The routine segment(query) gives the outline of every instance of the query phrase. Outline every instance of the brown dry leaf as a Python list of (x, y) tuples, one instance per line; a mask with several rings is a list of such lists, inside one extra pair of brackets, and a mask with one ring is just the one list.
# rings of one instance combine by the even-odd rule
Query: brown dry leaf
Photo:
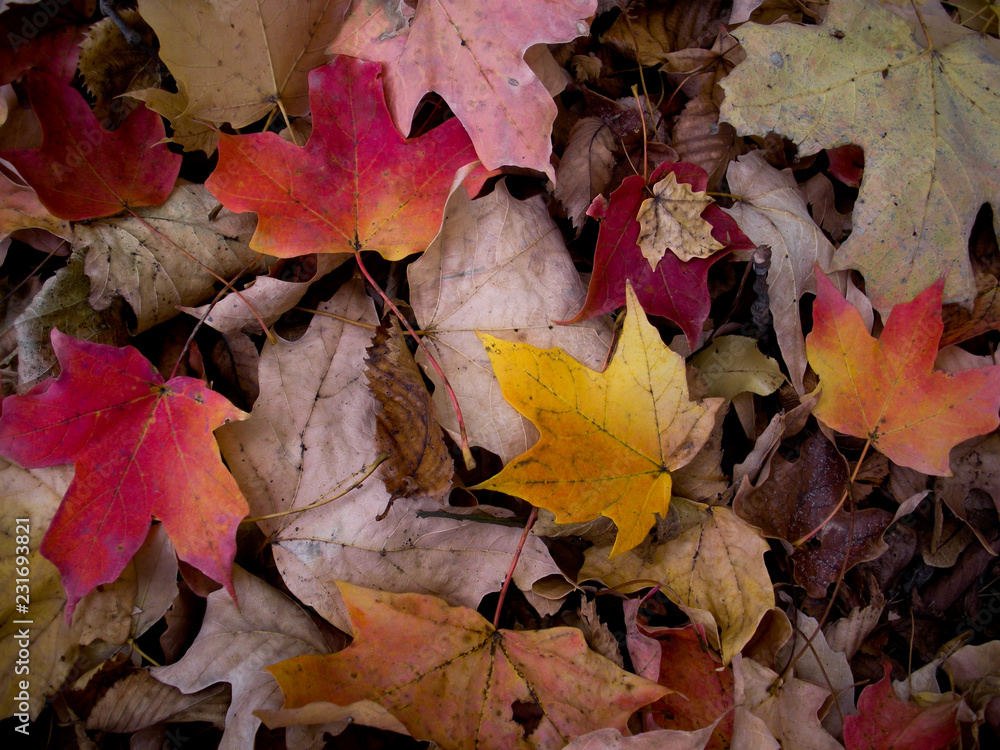
[(47, 377), (57, 375), (57, 360), (50, 341), (50, 331), (55, 328), (76, 338), (116, 346), (126, 346), (129, 342), (124, 320), (124, 305), (121, 300), (115, 299), (103, 310), (94, 310), (87, 301), (91, 290), (90, 281), (85, 274), (83, 252), (73, 252), (65, 267), (48, 279), (29, 305), (14, 323), (17, 332), (18, 348), (18, 373), (19, 391), (24, 392)]
[(129, 96), (143, 101), (149, 109), (169, 120), (173, 134), (166, 140), (178, 144), (187, 152), (199, 150), (210, 156), (216, 151), (220, 132), (216, 128), (185, 114), (189, 106), (187, 97), (183, 94), (152, 88), (148, 88), (127, 92)]
[(88, 247), (84, 269), (91, 282), (90, 304), (97, 310), (107, 308), (115, 297), (124, 297), (136, 315), (136, 334), (179, 314), (178, 306), (199, 304), (215, 294), (216, 275), (228, 279), (241, 273), (259, 273), (265, 270), (264, 260), (247, 245), (254, 229), (255, 219), (251, 214), (236, 215), (224, 209), (214, 221), (208, 216), (217, 202), (203, 185), (179, 182), (167, 202), (160, 206), (136, 210), (137, 217), (125, 216), (76, 225), (75, 247)]
[[(795, 637), (788, 642), (777, 660), (782, 667), (792, 658), (798, 657), (794, 665), (794, 673), (797, 678), (825, 688), (836, 697), (837, 708), (833, 706), (822, 720), (823, 727), (834, 737), (841, 737), (843, 725), (842, 718), (857, 713), (854, 697), (855, 679), (846, 654), (830, 646), (817, 620), (799, 611), (795, 611)], [(811, 637), (808, 648), (804, 642)]]
[(260, 720), (252, 713), (257, 709), (277, 709), (282, 701), (277, 684), (263, 669), (270, 664), (299, 655), (325, 653), (328, 647), (320, 631), (303, 609), (282, 593), (237, 566), (233, 569), (233, 580), (239, 603), (238, 608), (224, 590), (209, 594), (201, 630), (182, 658), (176, 663), (149, 671), (155, 679), (188, 694), (203, 690), (220, 681), (232, 684), (232, 703), (228, 710), (221, 747), (244, 748), (252, 747)]
[(56, 218), (41, 204), (36, 193), (32, 188), (14, 183), (4, 174), (0, 172), (0, 240), (18, 230), (33, 227), (42, 228), (58, 236), (68, 239), (73, 235), (69, 222)]
[[(361, 470), (375, 460), (375, 401), (362, 374), (370, 330), (323, 315), (316, 315), (300, 340), (264, 344), (260, 367), (261, 392), (250, 419), (221, 428), (217, 434), (222, 451), (255, 516), (302, 508), (349, 489)], [(441, 509), (435, 501), (395, 504), (383, 521), (376, 521), (390, 498), (377, 474), (340, 498), (310, 510), (257, 522), (271, 543), (277, 569), (293, 594), (343, 631), (351, 627), (333, 580), (344, 580), (393, 591), (407, 591), (439, 595), (452, 603), (475, 607), (485, 595), (501, 587), (521, 535), (521, 528), (423, 515)], [(534, 605), (550, 613), (560, 606), (532, 593), (532, 585), (549, 575), (562, 577), (540, 538), (528, 538), (513, 580)], [(360, 282), (352, 281), (319, 309), (369, 326), (376, 322), (373, 307)]]
[(945, 325), (945, 329), (940, 346), (958, 343), (991, 330), (1000, 329), (1000, 283), (994, 275), (986, 273), (976, 274), (977, 292), (971, 312), (963, 306), (956, 304), (945, 305), (942, 313)]
[(110, 18), (104, 18), (89, 27), (81, 44), (78, 70), (86, 88), (96, 100), (93, 110), (98, 119), (106, 126), (117, 128), (136, 107), (136, 102), (119, 96), (129, 90), (157, 86), (161, 83), (156, 61), (148, 51), (156, 45), (155, 34), (134, 9), (121, 9), (118, 16), (137, 36), (146, 47), (142, 49), (126, 40), (116, 23)]
[(713, 228), (711, 224), (700, 216), (714, 201), (702, 191), (695, 191), (687, 184), (677, 182), (676, 175), (672, 172), (652, 186), (653, 197), (643, 201), (636, 218), (640, 222), (641, 230), (637, 241), (643, 255), (654, 270), (668, 249), (683, 261), (708, 257), (725, 246), (710, 235)]
[(644, 67), (651, 67), (663, 62), (667, 53), (690, 47), (707, 47), (717, 34), (721, 24), (720, 13), (721, 0), (679, 0), (666, 4), (651, 2), (637, 2), (630, 5), (627, 9), (600, 38), (601, 43), (608, 45), (627, 57), (638, 62)]
[[(411, 304), (427, 344), (449, 379), (461, 405), (471, 443), (490, 450), (506, 462), (526, 450), (539, 438), (536, 428), (505, 401), (477, 331), (510, 341), (545, 348), (558, 347), (591, 369), (601, 369), (610, 345), (610, 328), (604, 317), (572, 326), (559, 326), (554, 321), (571, 319), (582, 305), (587, 293), (559, 232), (540, 196), (522, 202), (511, 197), (502, 181), (491, 194), (472, 202), (463, 190), (456, 190), (450, 198), (439, 235), (420, 258), (408, 268)], [(427, 372), (435, 385), (434, 398), (443, 427), (456, 437), (458, 424), (437, 373)], [(428, 370), (422, 351), (416, 360)]]
[(138, 638), (161, 618), (178, 595), (177, 577), (178, 564), (175, 550), (162, 524), (154, 524), (143, 544), (116, 581), (102, 586), (84, 597), (73, 621), (73, 631), (79, 643), (85, 646), (99, 640), (111, 644), (123, 645), (131, 638)]
[(729, 165), (728, 178), (731, 191), (743, 199), (724, 211), (734, 218), (742, 231), (757, 245), (770, 245), (772, 251), (770, 268), (767, 278), (771, 312), (777, 337), (792, 383), (800, 394), (804, 393), (803, 378), (807, 361), (799, 304), (804, 294), (817, 292), (813, 272), (816, 263), (825, 271), (832, 263), (833, 247), (811, 216), (790, 169), (778, 171), (769, 165), (760, 151), (754, 151), (741, 157)]
[(936, 498), (944, 502), (956, 517), (969, 524), (986, 549), (992, 550), (993, 546), (984, 537), (983, 533), (997, 522), (997, 514), (1000, 510), (1000, 435), (993, 433), (961, 443), (952, 450), (950, 460), (953, 477), (935, 477), (934, 491)]
[(308, 281), (288, 281), (270, 276), (258, 276), (252, 285), (238, 292), (231, 292), (213, 305), (209, 302), (199, 307), (180, 307), (181, 310), (205, 322), (209, 326), (223, 333), (263, 333), (259, 321), (270, 326), (283, 314), (298, 304), (311, 285), (353, 257), (346, 254), (322, 254), (315, 255), (316, 271)]
[(619, 730), (607, 728), (595, 731), (582, 736), (565, 746), (564, 750), (703, 750), (712, 736), (713, 725), (695, 731), (661, 730), (646, 732), (634, 737), (624, 737)]
[[(539, 631), (497, 630), (474, 610), (451, 607), (433, 597), (410, 594), (391, 594), (339, 583), (357, 637), (347, 649), (330, 655), (297, 657), (269, 667), (285, 694), (285, 708), (298, 708), (317, 701), (345, 704), (371, 699), (391, 711), (416, 739), (430, 739), (446, 750), (472, 750), (476, 748), (559, 750), (575, 737), (602, 726), (625, 730), (630, 713), (668, 692), (665, 688), (624, 671), (588, 649), (580, 630), (562, 627)], [(516, 709), (529, 709), (537, 719), (530, 727), (518, 721)]]
[(578, 576), (578, 580), (599, 579), (610, 587), (629, 593), (649, 586), (648, 581), (660, 581), (664, 592), (674, 603), (711, 612), (722, 633), (722, 656), (727, 665), (753, 635), (758, 624), (774, 603), (771, 581), (763, 561), (763, 555), (768, 549), (767, 543), (753, 528), (741, 522), (728, 507), (709, 507), (675, 498), (672, 507), (678, 510), (678, 535), (648, 549), (636, 548), (609, 561), (610, 547), (590, 547), (585, 554), (585, 562)]
[(196, 721), (210, 722), (217, 727), (222, 727), (230, 700), (229, 692), (223, 685), (216, 685), (187, 696), (177, 689), (157, 681), (145, 670), (132, 671), (107, 689), (95, 703), (86, 721), (86, 729), (115, 733), (133, 733), (168, 720), (177, 722)]
[(793, 677), (788, 678), (775, 690), (770, 690), (777, 677), (776, 673), (749, 659), (741, 659), (740, 667), (744, 680), (745, 706), (754, 714), (764, 720), (768, 728), (783, 747), (799, 750), (843, 750), (842, 745), (821, 726), (818, 713), (831, 692), (827, 689)]
[(381, 473), (387, 491), (391, 493), (390, 502), (400, 497), (422, 497), (446, 504), (452, 485), (454, 465), (444, 441), (435, 406), (399, 327), (390, 320), (388, 330), (381, 325), (377, 330), (371, 346), (367, 347), (366, 373), (371, 391), (378, 404), (375, 444), (378, 449), (388, 455)]
[[(14, 571), (17, 528), (15, 518), (30, 518), (29, 560), (31, 572), (30, 608), (31, 618), (31, 646), (29, 715), (32, 721), (38, 717), (48, 698), (56, 693), (70, 674), (78, 651), (78, 643), (66, 622), (64, 611), (66, 598), (58, 569), (38, 552), (44, 530), (48, 527), (73, 477), (73, 467), (68, 465), (28, 470), (0, 458), (0, 504), (5, 509), (0, 518), (0, 537), (3, 541), (0, 563), (9, 571)], [(0, 718), (7, 718), (16, 711), (19, 677), (15, 672), (20, 646), (15, 637), (22, 626), (15, 624), (15, 577), (7, 574), (0, 583), (3, 604), (0, 610), (0, 666), (0, 696), (3, 707)]]
[(832, 181), (826, 174), (818, 173), (799, 185), (799, 189), (811, 209), (812, 214), (815, 220), (825, 232), (836, 241), (841, 240), (851, 228), (851, 213), (841, 213), (836, 206), (836, 198)]
[(867, 509), (850, 513), (842, 509), (829, 519), (829, 514), (838, 504), (848, 481), (847, 464), (834, 445), (819, 432), (806, 439), (797, 462), (789, 462), (779, 455), (773, 458), (770, 476), (755, 489), (734, 501), (734, 510), (740, 518), (760, 529), (764, 535), (794, 543), (820, 528), (811, 541), (798, 547), (793, 555), (795, 580), (813, 597), (825, 596), (828, 585), (839, 575), (847, 555), (847, 571), (862, 561), (875, 559), (887, 549), (881, 537), (892, 521), (892, 515), (880, 509)]
[(586, 220), (586, 211), (592, 200), (610, 187), (613, 170), (617, 163), (615, 139), (611, 128), (598, 117), (585, 117), (576, 122), (570, 132), (568, 142), (556, 172), (555, 197), (562, 203), (574, 227), (579, 231)]
[(228, 122), (235, 128), (245, 127), (278, 107), (288, 116), (305, 115), (309, 110), (307, 78), (309, 71), (327, 62), (326, 48), (339, 32), (349, 3), (345, 0), (192, 0), (179, 7), (166, 0), (139, 0), (138, 11), (156, 33), (160, 43), (159, 56), (176, 79), (178, 92), (188, 100), (183, 115), (219, 124)]

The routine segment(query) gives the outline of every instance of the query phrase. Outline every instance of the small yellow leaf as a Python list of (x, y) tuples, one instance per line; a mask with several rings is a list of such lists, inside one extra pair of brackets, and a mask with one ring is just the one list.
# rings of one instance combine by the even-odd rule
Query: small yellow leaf
[(762, 354), (753, 339), (735, 335), (715, 338), (708, 346), (692, 358), (691, 364), (698, 368), (708, 387), (708, 395), (730, 399), (740, 393), (749, 392), (764, 396), (774, 392), (785, 380), (777, 361)]
[(708, 257), (725, 246), (711, 236), (712, 225), (700, 216), (713, 201), (704, 191), (693, 191), (689, 185), (677, 182), (675, 174), (670, 172), (666, 177), (655, 184), (652, 189), (655, 197), (644, 200), (637, 215), (641, 230), (638, 241), (641, 252), (654, 270), (668, 249), (683, 261)]
[(536, 506), (554, 511), (558, 523), (583, 522), (604, 515), (615, 522), (619, 532), (611, 555), (617, 555), (638, 545), (655, 522), (655, 515), (667, 513), (671, 495), (671, 472), (688, 464), (709, 437), (722, 399), (689, 400), (684, 360), (663, 344), (656, 329), (647, 321), (629, 285), (627, 292), (627, 316), (615, 355), (604, 373), (588, 369), (557, 349), (542, 350), (480, 334), (506, 400), (536, 425), (542, 435), (539, 441), (492, 478), (472, 489), (491, 489), (522, 498)]

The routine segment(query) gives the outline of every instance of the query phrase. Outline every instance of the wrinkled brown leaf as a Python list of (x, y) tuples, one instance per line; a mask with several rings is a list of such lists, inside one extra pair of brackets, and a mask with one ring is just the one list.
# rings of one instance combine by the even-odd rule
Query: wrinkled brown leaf
[(378, 404), (375, 442), (378, 449), (389, 455), (383, 466), (382, 479), (393, 500), (399, 497), (425, 497), (444, 503), (451, 491), (454, 466), (440, 428), (435, 405), (399, 327), (390, 320), (388, 329), (379, 326), (371, 346), (367, 348), (366, 373), (371, 391)]

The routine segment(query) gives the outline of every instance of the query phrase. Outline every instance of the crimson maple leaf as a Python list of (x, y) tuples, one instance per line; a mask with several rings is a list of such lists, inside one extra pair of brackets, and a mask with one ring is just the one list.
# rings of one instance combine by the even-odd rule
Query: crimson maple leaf
[(81, 598), (97, 586), (115, 580), (146, 538), (153, 514), (164, 524), (180, 558), (223, 584), (235, 599), (231, 575), (237, 525), (247, 512), (246, 502), (221, 460), (212, 432), (224, 423), (249, 417), (199, 380), (182, 376), (165, 381), (134, 347), (119, 348), (78, 340), (53, 329), (50, 339), (62, 369), (59, 378), (42, 383), (27, 394), (3, 399), (0, 421), (0, 453), (29, 469), (74, 462), (76, 474), (43, 540), (40, 551), (59, 568), (67, 594), (67, 618)]
[(478, 159), (470, 141), (458, 120), (451, 119), (421, 137), (408, 141), (399, 136), (388, 115), (378, 79), (379, 65), (342, 56), (329, 65), (312, 71), (309, 77), (313, 130), (306, 147), (300, 148), (271, 133), (219, 137), (219, 166), (205, 184), (224, 206), (234, 211), (256, 211), (260, 220), (250, 246), (259, 252), (284, 258), (316, 252), (347, 252), (374, 250), (391, 260), (424, 250), (436, 234), (456, 170)]
[[(710, 267), (734, 249), (751, 250), (754, 246), (732, 219), (715, 204), (708, 206), (701, 216), (713, 226), (711, 236), (725, 245), (724, 249), (708, 257), (682, 261), (672, 252), (666, 252), (653, 270), (637, 244), (641, 228), (637, 217), (641, 204), (649, 195), (646, 181), (637, 175), (626, 178), (611, 195), (602, 221), (595, 252), (594, 267), (584, 307), (567, 323), (573, 323), (599, 316), (625, 304), (626, 282), (630, 281), (642, 308), (650, 315), (665, 317), (678, 325), (693, 346), (699, 336), (710, 309), (711, 301), (706, 279)], [(707, 173), (695, 164), (664, 162), (650, 176), (648, 184), (652, 185), (673, 172), (678, 182), (688, 185), (695, 191), (704, 191), (707, 186)]]
[(166, 136), (160, 116), (140, 106), (114, 133), (104, 130), (82, 96), (76, 90), (49, 74), (34, 72), (27, 77), (29, 97), (43, 130), (43, 141), (40, 149), (19, 149), (0, 152), (1, 157), (11, 162), (50, 212), (59, 218), (75, 221), (113, 215), (125, 209), (159, 205), (169, 197), (179, 172), (182, 158), (160, 143)]

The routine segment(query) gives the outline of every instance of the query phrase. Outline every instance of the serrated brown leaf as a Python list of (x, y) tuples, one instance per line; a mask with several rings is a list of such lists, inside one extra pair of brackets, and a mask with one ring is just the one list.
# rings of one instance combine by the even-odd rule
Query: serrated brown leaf
[(398, 325), (378, 328), (371, 346), (367, 348), (366, 373), (371, 391), (379, 405), (376, 414), (375, 446), (389, 456), (383, 465), (383, 481), (392, 498), (420, 496), (445, 502), (451, 489), (454, 465), (444, 441), (435, 405)]

